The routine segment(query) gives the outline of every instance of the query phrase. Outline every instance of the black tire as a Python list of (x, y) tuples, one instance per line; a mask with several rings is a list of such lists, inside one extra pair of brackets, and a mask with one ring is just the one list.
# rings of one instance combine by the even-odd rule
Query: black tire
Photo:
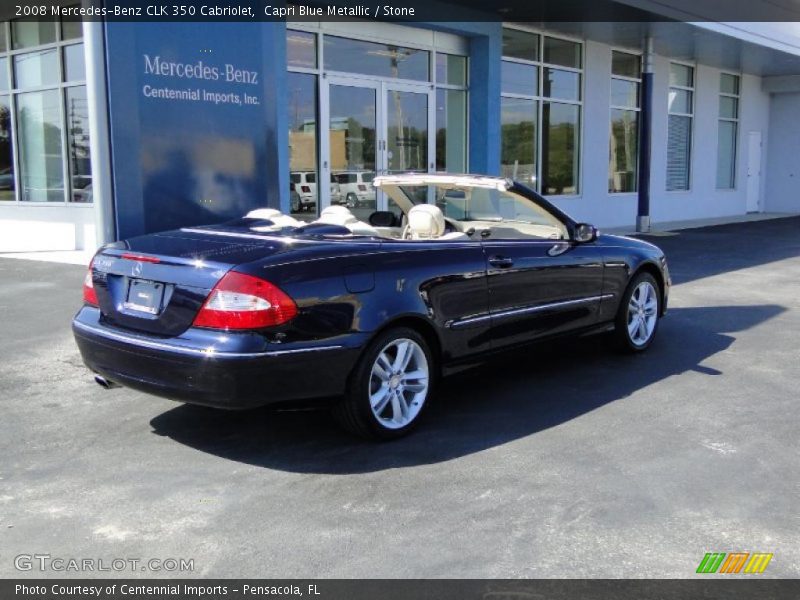
[(357, 195), (353, 193), (347, 193), (345, 205), (349, 208), (354, 208), (358, 207), (359, 203)]
[[(432, 398), (436, 380), (436, 367), (433, 354), (425, 338), (415, 330), (405, 327), (400, 327), (385, 331), (374, 339), (364, 351), (349, 378), (344, 397), (333, 409), (334, 418), (348, 431), (358, 436), (374, 440), (392, 440), (408, 434), (417, 426)], [(411, 401), (406, 401), (410, 410), (416, 411), (410, 421), (404, 425), (388, 424), (388, 420), (379, 418), (373, 410), (369, 396), (374, 393), (372, 389), (377, 381), (372, 373), (379, 356), (396, 342), (400, 343), (404, 340), (409, 340), (415, 343), (422, 352), (427, 365), (427, 388), (423, 398), (413, 397)], [(394, 404), (385, 406), (387, 410), (394, 410)]]
[[(640, 272), (633, 277), (623, 295), (615, 319), (615, 327), (613, 333), (614, 344), (620, 350), (627, 353), (637, 353), (646, 350), (652, 343), (655, 338), (660, 320), (662, 308), (662, 296), (660, 286), (656, 280), (650, 273)], [(630, 307), (632, 298), (642, 284), (649, 284), (654, 292), (655, 306), (654, 316), (655, 320), (651, 330), (644, 341), (633, 339), (629, 329), (629, 324), (632, 324)]]

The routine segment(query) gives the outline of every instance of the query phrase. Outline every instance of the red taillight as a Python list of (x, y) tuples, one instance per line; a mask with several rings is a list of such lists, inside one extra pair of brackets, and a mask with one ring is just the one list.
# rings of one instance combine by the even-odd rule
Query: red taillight
[(285, 324), (297, 315), (297, 306), (289, 296), (270, 282), (248, 275), (231, 271), (226, 274), (217, 284), (196, 316), (193, 325), (199, 327), (228, 330), (233, 329), (255, 329)]
[(152, 256), (135, 254), (129, 253), (125, 253), (121, 255), (122, 259), (142, 262), (155, 263), (161, 263), (160, 258)]
[(83, 289), (83, 299), (85, 303), (97, 307), (99, 304), (93, 282), (92, 276), (93, 264), (93, 259), (84, 278)]
[(359, 191), (366, 192), (367, 190), (367, 189), (366, 185), (360, 184), (358, 184), (358, 187)]
[(307, 194), (311, 193), (310, 187), (306, 185), (302, 185), (301, 188), (301, 190), (302, 192)]

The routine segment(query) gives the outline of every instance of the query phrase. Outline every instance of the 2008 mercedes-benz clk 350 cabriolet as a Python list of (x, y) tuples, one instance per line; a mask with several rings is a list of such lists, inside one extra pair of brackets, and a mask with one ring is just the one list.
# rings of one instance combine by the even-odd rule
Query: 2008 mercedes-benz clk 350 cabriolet
[(238, 220), (214, 226), (192, 227), (134, 238), (105, 246), (95, 255), (84, 283), (84, 305), (73, 320), (73, 331), (84, 360), (102, 385), (118, 384), (180, 401), (224, 408), (244, 408), (299, 399), (336, 398), (333, 411), (343, 425), (357, 434), (383, 439), (401, 436), (416, 425), (439, 377), (478, 362), (492, 352), (561, 335), (610, 331), (619, 347), (636, 353), (649, 347), (666, 308), (670, 279), (664, 254), (655, 246), (635, 239), (599, 234), (593, 226), (577, 223), (533, 191), (506, 179), (475, 176), (408, 174), (375, 177), (393, 211), (374, 211), (364, 223), (345, 206), (329, 206), (314, 223), (302, 223), (273, 209), (259, 209)]

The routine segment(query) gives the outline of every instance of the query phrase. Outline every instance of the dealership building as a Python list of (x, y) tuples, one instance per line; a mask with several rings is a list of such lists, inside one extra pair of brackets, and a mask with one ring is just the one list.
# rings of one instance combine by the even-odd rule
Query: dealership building
[(370, 20), (319, 22), (143, 22), (5, 21), (0, 24), (0, 252), (91, 249), (103, 242), (149, 232), (232, 219), (259, 207), (275, 207), (309, 220), (327, 205), (345, 203), (359, 214), (391, 207), (389, 200), (370, 186), (374, 174), (409, 171), (486, 173), (511, 177), (530, 185), (577, 219), (608, 228), (632, 228), (689, 220), (735, 217), (755, 212), (798, 213), (800, 206), (794, 175), (800, 168), (800, 24), (702, 21), (600, 22), (525, 23), (469, 13), (472, 19), (457, 22), (393, 23)]

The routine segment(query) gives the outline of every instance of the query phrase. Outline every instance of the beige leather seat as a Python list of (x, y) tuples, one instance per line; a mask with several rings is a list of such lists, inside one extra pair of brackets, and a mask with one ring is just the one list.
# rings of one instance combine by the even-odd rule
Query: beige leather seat
[(373, 236), (379, 237), (378, 231), (369, 224), (359, 220), (355, 217), (347, 207), (339, 205), (327, 207), (322, 211), (319, 218), (313, 222), (341, 226), (346, 228), (356, 235)]
[(261, 209), (256, 209), (249, 212), (245, 215), (246, 218), (261, 219), (272, 221), (276, 227), (299, 227), (303, 225), (303, 223), (288, 215), (283, 214), (279, 210), (271, 208), (263, 208)]
[(444, 215), (441, 210), (437, 206), (428, 204), (422, 204), (412, 207), (407, 216), (407, 228), (406, 239), (417, 240), (435, 239), (438, 240), (470, 240), (469, 236), (460, 232), (445, 233), (446, 228)]

